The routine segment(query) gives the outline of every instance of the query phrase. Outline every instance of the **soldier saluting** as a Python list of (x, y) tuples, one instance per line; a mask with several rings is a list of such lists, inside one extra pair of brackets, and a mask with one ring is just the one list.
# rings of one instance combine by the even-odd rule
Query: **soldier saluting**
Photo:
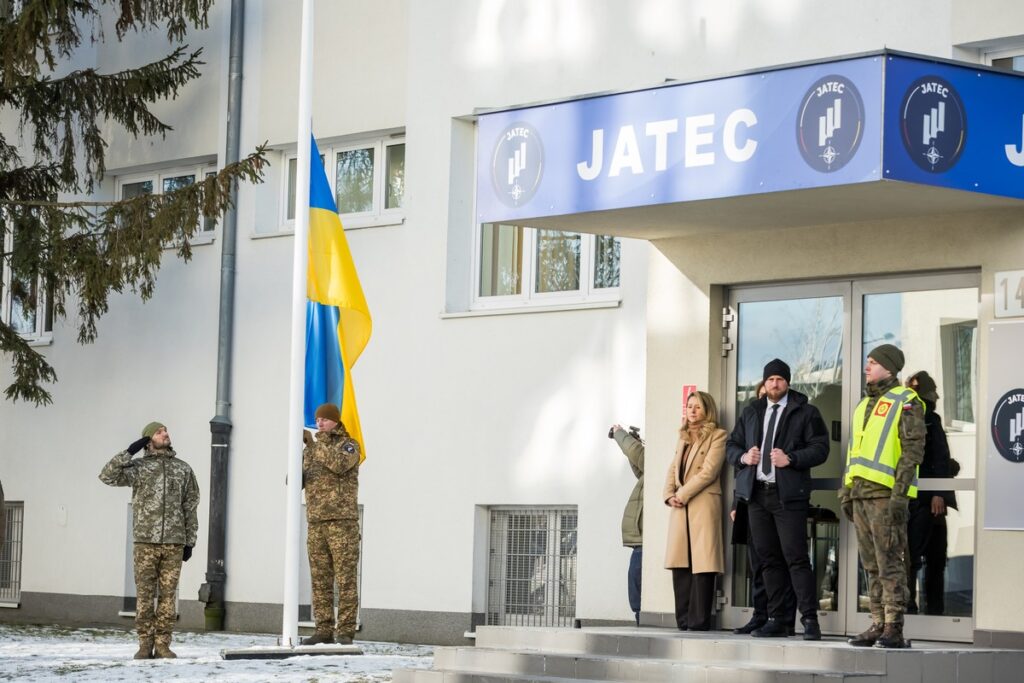
[[(350, 436), (342, 423), (338, 407), (332, 404), (323, 404), (317, 408), (315, 415), (318, 430), (315, 437), (304, 431), (303, 482), (306, 498), (307, 524), (307, 544), (310, 568), (315, 634), (301, 642), (305, 645), (335, 642), (342, 645), (351, 644), (355, 633), (358, 602), (357, 573), (360, 537), (358, 515), (358, 472), (361, 459), (359, 443)], [(338, 614), (335, 622), (333, 604), (335, 581), (338, 587)]]
[[(143, 429), (141, 437), (111, 459), (103, 468), (98, 478), (109, 486), (132, 486), (133, 535), (134, 541), (133, 557), (137, 599), (136, 610), (136, 627), (139, 639), (139, 648), (134, 659), (171, 658), (177, 657), (169, 647), (176, 614), (175, 595), (182, 563), (190, 558), (197, 539), (198, 520), (196, 512), (200, 497), (198, 484), (190, 466), (176, 457), (167, 429), (162, 423), (152, 422)], [(144, 449), (144, 457), (132, 459)], [(159, 591), (155, 613), (153, 601)]]

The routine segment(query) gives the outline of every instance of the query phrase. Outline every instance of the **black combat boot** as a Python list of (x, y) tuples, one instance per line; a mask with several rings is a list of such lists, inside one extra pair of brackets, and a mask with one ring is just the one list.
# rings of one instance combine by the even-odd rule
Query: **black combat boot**
[(332, 644), (334, 643), (334, 639), (333, 634), (329, 633), (325, 634), (320, 633), (316, 633), (308, 638), (301, 639), (301, 645)]
[(886, 623), (882, 634), (874, 644), (875, 648), (898, 649), (909, 648), (909, 642), (903, 638), (903, 624)]
[(867, 630), (848, 640), (848, 644), (859, 647), (872, 647), (882, 635), (884, 630), (882, 625), (877, 623), (872, 623)]

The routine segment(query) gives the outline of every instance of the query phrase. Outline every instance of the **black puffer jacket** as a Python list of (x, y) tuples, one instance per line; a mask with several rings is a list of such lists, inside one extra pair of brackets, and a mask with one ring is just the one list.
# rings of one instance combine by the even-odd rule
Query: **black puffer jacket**
[[(776, 469), (776, 482), (778, 486), (780, 499), (784, 503), (808, 503), (811, 491), (810, 469), (827, 461), (830, 440), (827, 428), (817, 408), (809, 403), (806, 395), (790, 389), (787, 403), (779, 419), (779, 424), (775, 430), (774, 446), (784, 451), (792, 461), (789, 467)], [(747, 500), (751, 497), (756, 476), (756, 468), (742, 463), (740, 459), (750, 448), (761, 445), (763, 438), (763, 427), (768, 401), (764, 397), (749, 405), (743, 410), (727, 442), (727, 459), (736, 469), (736, 494), (740, 499)]]

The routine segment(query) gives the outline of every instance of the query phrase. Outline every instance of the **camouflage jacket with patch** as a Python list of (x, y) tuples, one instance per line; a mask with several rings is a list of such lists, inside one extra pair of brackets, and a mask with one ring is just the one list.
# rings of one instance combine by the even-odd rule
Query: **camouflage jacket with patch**
[(350, 436), (344, 426), (340, 424), (331, 432), (316, 432), (313, 443), (305, 447), (303, 454), (303, 484), (306, 496), (307, 520), (311, 522), (358, 519), (358, 473), (360, 461), (360, 444)]
[[(919, 401), (912, 401), (900, 417), (898, 424), (898, 434), (901, 446), (901, 454), (896, 466), (895, 483), (892, 489), (878, 483), (855, 477), (852, 488), (840, 488), (839, 498), (866, 499), (896, 496), (907, 497), (909, 488), (923, 459), (925, 440), (927, 432), (923, 407)], [(868, 403), (865, 412), (865, 424), (872, 414), (878, 398), (899, 385), (899, 379), (895, 376), (874, 384), (867, 384)]]
[(109, 486), (132, 486), (133, 534), (135, 542), (190, 545), (196, 546), (198, 525), (197, 510), (200, 496), (198, 483), (190, 466), (176, 457), (174, 450), (168, 449), (149, 451), (142, 457), (135, 459), (126, 451), (119, 452), (102, 469), (98, 479)]

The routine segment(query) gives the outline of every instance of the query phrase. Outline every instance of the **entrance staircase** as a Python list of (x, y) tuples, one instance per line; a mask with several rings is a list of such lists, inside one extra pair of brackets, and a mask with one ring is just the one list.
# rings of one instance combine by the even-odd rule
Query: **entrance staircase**
[(674, 682), (735, 683), (1020, 683), (1024, 680), (1024, 651), (981, 648), (970, 645), (915, 641), (908, 651), (850, 647), (843, 638), (825, 637), (821, 642), (805, 642), (797, 638), (759, 640), (726, 632), (694, 633), (661, 628), (600, 627), (573, 629), (478, 626), (475, 646), (437, 648), (431, 670), (395, 670), (393, 683), (610, 683), (615, 682), (664, 683)]

